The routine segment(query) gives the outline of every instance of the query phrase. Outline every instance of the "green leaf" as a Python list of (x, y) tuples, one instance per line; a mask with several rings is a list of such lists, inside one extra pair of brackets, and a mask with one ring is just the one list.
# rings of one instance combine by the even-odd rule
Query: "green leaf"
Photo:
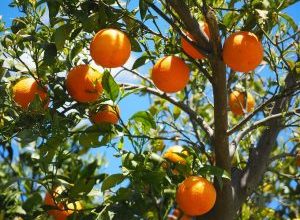
[(104, 192), (104, 191), (109, 189), (119, 184), (124, 181), (126, 177), (122, 174), (113, 174), (104, 179), (101, 189), (102, 192)]
[(43, 59), (44, 63), (48, 65), (48, 66), (52, 65), (55, 61), (55, 59), (57, 56), (57, 51), (56, 47), (54, 43), (50, 43), (45, 46), (44, 58)]
[(139, 3), (140, 15), (142, 20), (145, 18), (147, 11), (149, 7), (149, 4), (148, 6), (147, 1), (150, 1), (148, 0), (140, 0)]
[(49, 12), (49, 16), (50, 24), (53, 25), (54, 23), (55, 18), (58, 13), (60, 8), (60, 4), (55, 0), (48, 0), (47, 3), (48, 8)]
[(231, 179), (229, 173), (224, 170), (218, 167), (214, 166), (205, 165), (205, 166), (199, 169), (199, 173), (205, 175), (213, 175), (217, 177), (228, 179)]
[(67, 23), (57, 28), (54, 33), (54, 39), (57, 50), (62, 50), (64, 47), (65, 42), (68, 38), (69, 40), (69, 36), (73, 28), (73, 25)]
[(133, 70), (138, 68), (144, 65), (148, 60), (147, 56), (142, 56), (138, 58), (134, 63), (132, 67)]
[(142, 52), (142, 50), (139, 44), (139, 43), (136, 39), (130, 38), (131, 44), (131, 48), (133, 52)]
[(130, 118), (130, 120), (134, 120), (135, 122), (139, 122), (143, 124), (146, 128), (151, 128), (155, 129), (156, 128), (156, 124), (154, 119), (152, 115), (150, 115), (152, 114), (146, 111), (140, 111), (136, 113)]
[(288, 22), (291, 27), (292, 27), (295, 32), (297, 31), (298, 27), (294, 20), (293, 19), (293, 18), (288, 15), (284, 13), (279, 13), (279, 17), (280, 16)]
[(33, 207), (37, 206), (42, 203), (43, 200), (40, 194), (38, 193), (34, 193), (30, 195), (29, 195), (27, 199), (23, 204), (22, 206), (25, 211), (27, 212), (31, 211)]
[(69, 55), (69, 58), (72, 63), (72, 61), (82, 50), (83, 48), (83, 45), (80, 43), (79, 43), (75, 45), (72, 49)]
[(104, 124), (94, 125), (88, 128), (80, 135), (79, 140), (80, 145), (81, 145), (86, 149), (88, 149), (94, 147), (99, 147), (104, 145), (108, 142), (105, 140), (98, 141), (100, 136), (105, 136), (102, 138), (107, 138), (108, 135), (110, 137), (109, 141), (111, 139), (112, 135), (112, 125), (103, 123)]
[(114, 101), (118, 98), (120, 89), (118, 84), (116, 83), (114, 79), (111, 75), (109, 71), (105, 71), (103, 76), (102, 79), (102, 85), (104, 89), (107, 96), (113, 101)]

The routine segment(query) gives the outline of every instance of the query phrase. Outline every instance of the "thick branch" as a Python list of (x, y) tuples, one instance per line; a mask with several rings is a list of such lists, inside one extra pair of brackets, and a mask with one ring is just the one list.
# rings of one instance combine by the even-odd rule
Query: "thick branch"
[(190, 12), (190, 10), (184, 2), (185, 1), (179, 0), (166, 0), (166, 1), (175, 11), (179, 16), (185, 26), (187, 31), (193, 36), (198, 45), (201, 49), (200, 53), (201, 52), (207, 55), (211, 51), (209, 41), (206, 35), (202, 29), (201, 29), (198, 21), (194, 18)]
[[(249, 159), (246, 167), (243, 171), (239, 178), (238, 185), (236, 189), (235, 206), (236, 212), (246, 199), (248, 195), (250, 195), (260, 182), (267, 168), (269, 162), (269, 158), (272, 150), (276, 144), (276, 140), (279, 133), (284, 126), (280, 117), (274, 119), (270, 120), (266, 123), (267, 128), (265, 129), (260, 138), (255, 149), (253, 149), (249, 156)], [(287, 97), (284, 97), (280, 99), (276, 100), (273, 108), (271, 112), (272, 115), (282, 114), (288, 107), (292, 98), (291, 96)], [(285, 82), (285, 86), (282, 90), (289, 88), (294, 87), (296, 83), (296, 76), (295, 72), (290, 72), (287, 76)]]
[(263, 110), (268, 105), (276, 100), (280, 99), (284, 97), (291, 96), (300, 88), (300, 83), (295, 83), (292, 87), (288, 87), (281, 92), (280, 94), (272, 96), (272, 97), (263, 103), (259, 106), (251, 113), (244, 118), (240, 123), (236, 125), (227, 132), (228, 135), (230, 135), (242, 128), (251, 118), (259, 112)]
[[(222, 60), (221, 44), (217, 19), (213, 10), (209, 9), (205, 17), (211, 31), (212, 46), (213, 52), (211, 56), (208, 57), (211, 64), (213, 75), (213, 84), (214, 106), (214, 125), (215, 129), (214, 134), (213, 145), (216, 158), (216, 165), (225, 170), (231, 175), (231, 165), (229, 153), (229, 140), (226, 132), (228, 128), (227, 101), (227, 91), (226, 68)], [(223, 179), (223, 187), (221, 188), (217, 183), (215, 184), (217, 192), (217, 200), (214, 209), (206, 215), (199, 219), (211, 220), (215, 219), (230, 220), (234, 219), (235, 214), (233, 207), (233, 194), (231, 181), (227, 179)]]
[(298, 108), (288, 112), (284, 112), (272, 115), (269, 116), (252, 124), (248, 127), (244, 128), (235, 138), (230, 146), (230, 154), (231, 158), (232, 158), (236, 150), (236, 148), (239, 143), (243, 138), (246, 135), (253, 130), (261, 126), (267, 125), (270, 121), (282, 118), (287, 117), (294, 115), (296, 115), (300, 113), (300, 108)]

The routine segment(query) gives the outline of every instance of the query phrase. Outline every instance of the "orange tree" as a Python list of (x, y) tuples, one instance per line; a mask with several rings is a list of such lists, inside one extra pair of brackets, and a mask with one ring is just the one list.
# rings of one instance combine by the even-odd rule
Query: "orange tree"
[[(241, 219), (299, 219), (299, 155), (299, 93), (300, 89), (299, 30), (294, 20), (284, 11), (294, 7), (299, 10), (298, 1), (277, 1), (161, 0), (12, 0), (10, 6), (20, 10), (20, 17), (15, 18), (9, 28), (1, 22), (0, 123), (0, 219), (97, 219), (211, 219), (218, 220)], [(136, 94), (150, 97), (150, 108), (146, 111), (138, 111), (127, 120), (121, 118), (126, 109), (119, 109), (118, 103)], [(121, 163), (121, 169), (109, 174), (101, 170), (106, 161), (95, 153), (95, 148), (113, 149), (115, 159), (111, 161)], [(113, 73), (116, 66), (140, 79), (136, 84), (116, 83)], [(132, 53), (136, 59), (133, 66), (123, 65)], [(180, 151), (166, 151), (170, 146), (179, 146)], [(95, 116), (93, 123), (81, 123)]]

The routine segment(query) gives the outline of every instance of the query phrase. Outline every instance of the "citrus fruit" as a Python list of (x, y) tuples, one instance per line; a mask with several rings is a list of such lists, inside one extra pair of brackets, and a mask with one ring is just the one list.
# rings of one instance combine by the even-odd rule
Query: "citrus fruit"
[(260, 41), (254, 33), (243, 31), (239, 31), (229, 36), (225, 41), (223, 48), (223, 57), (224, 63), (226, 63), (232, 70), (240, 72), (248, 72), (253, 70), (262, 62), (263, 58), (263, 49), (262, 45)]
[[(38, 95), (42, 102), (46, 102), (48, 98), (47, 91), (46, 93), (46, 88), (42, 88), (34, 78), (33, 78), (27, 77), (29, 78), (24, 78), (20, 80), (14, 85), (12, 89), (13, 95), (13, 99), (17, 105), (21, 106), (23, 109), (27, 109), (32, 101), (33, 101), (36, 95)], [(48, 101), (45, 106), (47, 107), (48, 105)]]
[(186, 86), (189, 80), (189, 72), (190, 70), (183, 60), (175, 56), (165, 56), (167, 57), (160, 58), (156, 63), (153, 68), (152, 73), (152, 79), (156, 87), (162, 91), (168, 93), (172, 93), (180, 91)]
[(206, 213), (212, 209), (215, 203), (216, 199), (216, 191), (213, 185), (209, 181), (204, 178), (197, 176), (190, 176), (181, 183), (178, 187), (176, 195), (176, 201), (181, 210), (186, 214), (190, 216), (194, 216), (201, 215)]
[(168, 160), (174, 163), (185, 164), (186, 164), (186, 159), (179, 154), (183, 154), (187, 156), (188, 156), (188, 152), (181, 146), (176, 145), (166, 149), (168, 150), (164, 153), (163, 157)]
[(120, 111), (118, 107), (119, 106), (115, 106), (105, 105), (101, 107), (99, 111), (90, 113), (90, 119), (93, 123), (98, 124), (104, 123), (117, 124), (119, 120), (119, 117)]
[(80, 210), (83, 208), (80, 202), (79, 201), (73, 202), (75, 203), (70, 203), (56, 202), (55, 199), (60, 195), (61, 195), (64, 190), (64, 187), (58, 186), (60, 187), (56, 187), (51, 193), (47, 192), (44, 201), (45, 205), (51, 206), (54, 208), (50, 210), (49, 209), (48, 213), (51, 217), (52, 215), (55, 220), (66, 220), (68, 216), (72, 214), (75, 210)]
[(84, 103), (96, 101), (100, 96), (102, 94), (103, 90), (101, 83), (102, 78), (102, 74), (92, 68), (88, 65), (79, 65), (70, 70), (70, 71), (67, 76), (66, 80), (66, 84), (67, 90), (70, 96), (74, 99), (79, 102), (83, 102)]
[(131, 51), (131, 44), (129, 39), (126, 34), (119, 30), (110, 28), (108, 29), (104, 29), (99, 31), (94, 37), (90, 45), (90, 52), (91, 56), (95, 62), (97, 64), (107, 68), (112, 68), (119, 67), (125, 64), (128, 59), (129, 59)]
[[(253, 97), (250, 93), (248, 93), (237, 91), (233, 91), (229, 96), (229, 106), (231, 111), (236, 115), (243, 115), (245, 111), (246, 112), (250, 112), (253, 111), (255, 105), (255, 101)], [(246, 99), (246, 95), (247, 93), (247, 97)]]
[[(186, 40), (182, 37), (181, 38), (181, 45), (183, 50), (190, 56), (195, 59), (203, 59), (206, 57), (200, 53), (197, 48), (196, 48)], [(210, 33), (208, 25), (206, 22), (201, 22), (200, 25), (200, 27), (208, 37), (209, 39), (210, 37)], [(193, 36), (189, 33), (187, 32), (186, 34), (188, 38), (192, 41), (194, 41), (194, 40)]]

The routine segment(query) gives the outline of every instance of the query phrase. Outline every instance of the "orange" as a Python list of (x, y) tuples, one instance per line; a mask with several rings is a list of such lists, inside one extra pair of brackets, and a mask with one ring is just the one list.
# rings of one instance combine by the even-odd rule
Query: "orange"
[[(206, 57), (200, 53), (197, 48), (196, 48), (191, 44), (186, 41), (182, 36), (181, 38), (181, 45), (183, 50), (190, 56), (195, 59), (203, 59)], [(201, 22), (200, 24), (200, 28), (203, 29), (204, 33), (210, 38), (210, 33), (208, 25), (206, 22)], [(191, 34), (187, 33), (186, 34), (191, 41), (194, 41), (194, 38)]]
[(119, 114), (120, 110), (119, 110), (118, 106), (103, 105), (101, 108), (98, 112), (94, 112), (90, 113), (90, 119), (93, 123), (98, 124), (104, 123), (117, 124), (119, 120)]
[(263, 56), (263, 49), (262, 45), (260, 41), (254, 33), (243, 31), (239, 31), (229, 36), (225, 41), (223, 49), (223, 60), (232, 70), (242, 72), (248, 72), (253, 70), (262, 62)]
[(213, 185), (209, 181), (204, 178), (197, 176), (190, 176), (181, 183), (178, 187), (176, 195), (176, 199), (177, 203), (182, 211), (186, 214), (190, 216), (194, 216), (201, 215), (206, 213), (212, 209), (215, 203), (216, 199), (216, 191)]
[[(64, 190), (64, 188), (60, 186), (58, 187), (57, 187), (53, 190), (52, 195), (48, 192), (47, 192), (44, 200), (45, 204), (45, 205), (52, 206), (53, 206), (53, 209), (49, 210), (48, 213), (49, 215), (53, 216), (55, 220), (66, 220), (68, 216), (72, 214), (75, 210), (80, 210), (83, 208), (80, 202), (78, 201), (77, 201), (74, 203), (63, 203), (61, 202), (57, 203), (53, 200), (56, 199)], [(67, 211), (66, 209), (67, 206)]]
[(164, 92), (168, 93), (172, 93), (180, 91), (186, 86), (189, 80), (189, 74), (190, 70), (183, 60), (175, 56), (165, 56), (167, 57), (160, 58), (154, 66), (152, 72), (152, 79), (157, 88)]
[[(255, 105), (255, 101), (253, 97), (250, 93), (247, 93), (247, 103), (245, 99), (246, 93), (237, 91), (233, 91), (229, 96), (229, 106), (231, 111), (236, 115), (243, 115), (244, 113), (244, 111), (249, 112), (253, 111)], [(246, 110), (246, 105), (247, 105), (247, 109)]]
[(67, 76), (66, 81), (66, 85), (69, 95), (74, 99), (79, 102), (83, 102), (83, 103), (96, 101), (100, 96), (102, 94), (103, 90), (101, 82), (102, 78), (102, 74), (92, 68), (88, 65), (79, 65), (70, 70), (70, 71)]
[(112, 68), (119, 67), (125, 64), (128, 59), (129, 59), (131, 51), (131, 44), (129, 39), (126, 34), (118, 30), (109, 28), (110, 29), (104, 29), (99, 31), (94, 37), (90, 45), (90, 54), (93, 59), (97, 64), (107, 68)]
[(180, 219), (181, 220), (192, 220), (192, 217), (184, 214)]
[(166, 153), (162, 156), (166, 159), (174, 163), (183, 164), (183, 165), (186, 164), (186, 160), (180, 155), (178, 154), (183, 154), (188, 156), (188, 152), (181, 146), (176, 145), (171, 147), (165, 152)]
[[(12, 90), (13, 92), (13, 100), (20, 106), (24, 109), (27, 109), (32, 101), (34, 100), (36, 94), (39, 96), (42, 102), (46, 102), (47, 99), (48, 101), (48, 96), (45, 88), (40, 87), (40, 86), (34, 78), (23, 78), (14, 85)], [(48, 103), (47, 101), (46, 107), (48, 107)]]

